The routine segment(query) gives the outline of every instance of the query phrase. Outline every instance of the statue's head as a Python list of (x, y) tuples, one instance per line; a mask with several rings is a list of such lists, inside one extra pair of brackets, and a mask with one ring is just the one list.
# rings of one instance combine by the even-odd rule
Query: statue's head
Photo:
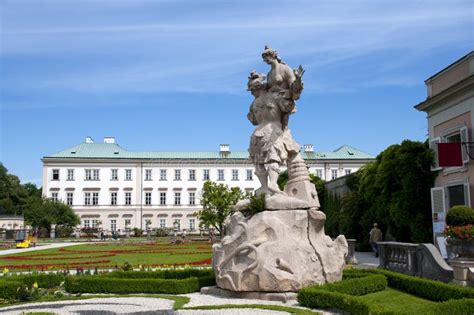
[(264, 88), (265, 86), (265, 76), (262, 74), (257, 73), (254, 69), (250, 74), (248, 78), (248, 85), (247, 83), (248, 89), (246, 90), (251, 91), (256, 91)]
[(273, 49), (266, 45), (262, 53), (262, 57), (264, 61), (268, 64), (269, 64), (274, 60), (279, 60), (278, 56), (277, 51)]

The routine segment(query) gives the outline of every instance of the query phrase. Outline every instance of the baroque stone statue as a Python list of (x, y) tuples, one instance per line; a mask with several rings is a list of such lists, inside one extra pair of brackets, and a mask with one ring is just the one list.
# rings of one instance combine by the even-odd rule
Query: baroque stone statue
[[(226, 234), (221, 243), (213, 245), (213, 264), (218, 288), (235, 292), (294, 292), (306, 286), (342, 280), (342, 270), (345, 264), (344, 259), (348, 252), (348, 244), (343, 234), (333, 240), (324, 233), (325, 214), (319, 210), (318, 197), (314, 186), (309, 180), (309, 174), (305, 163), (300, 154), (300, 146), (294, 141), (288, 126), (290, 115), (296, 112), (296, 102), (299, 98), (303, 89), (302, 76), (304, 72), (303, 67), (293, 70), (280, 59), (275, 50), (265, 46), (262, 56), (264, 61), (272, 67), (266, 76), (253, 71), (249, 76), (248, 89), (254, 97), (247, 117), (256, 127), (251, 137), (249, 152), (262, 187), (256, 193), (265, 194), (265, 210), (247, 218), (239, 210), (225, 221)], [(283, 192), (278, 188), (277, 181), (280, 171), (285, 165), (288, 170), (289, 180)], [(249, 201), (243, 201), (236, 204), (236, 210), (242, 209), (247, 206)]]
[[(305, 72), (301, 66), (293, 70), (279, 58), (276, 51), (266, 46), (262, 54), (262, 58), (267, 64), (271, 65), (271, 69), (266, 76), (253, 71), (248, 78), (248, 89), (254, 97), (247, 116), (249, 120), (256, 128), (251, 137), (249, 152), (255, 168), (255, 172), (261, 184), (261, 188), (256, 193), (266, 195), (266, 209), (270, 210), (319, 208), (319, 201), (314, 185), (310, 183), (307, 168), (300, 154), (300, 145), (294, 141), (288, 126), (290, 115), (296, 112), (296, 105), (295, 101), (299, 99), (303, 88), (302, 76)], [(279, 189), (277, 182), (280, 172), (283, 167), (288, 168), (289, 180), (284, 192)], [(238, 203), (237, 208), (245, 208), (246, 202)]]

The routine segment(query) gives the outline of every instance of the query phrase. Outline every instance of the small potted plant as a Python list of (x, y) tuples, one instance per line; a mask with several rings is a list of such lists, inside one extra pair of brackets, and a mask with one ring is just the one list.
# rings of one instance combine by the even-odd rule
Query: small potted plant
[(444, 233), (447, 238), (446, 240), (448, 249), (458, 257), (474, 258), (474, 209), (463, 206), (453, 206), (448, 212), (446, 218), (446, 225)]

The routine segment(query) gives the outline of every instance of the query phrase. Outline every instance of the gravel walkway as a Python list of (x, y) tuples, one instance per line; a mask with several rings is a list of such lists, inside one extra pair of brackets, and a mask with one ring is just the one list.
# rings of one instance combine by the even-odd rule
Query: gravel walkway
[[(216, 315), (220, 314), (227, 315), (253, 314), (258, 315), (266, 315), (273, 314), (277, 315), (288, 314), (287, 312), (246, 308), (236, 309), (210, 310), (185, 310), (173, 311), (173, 307), (174, 301), (159, 298), (141, 297), (106, 297), (81, 300), (33, 303), (22, 305), (0, 308), (0, 314), (19, 314), (31, 312), (48, 312), (56, 314), (103, 315), (121, 314), (144, 315), (208, 315)], [(190, 298), (190, 302), (184, 306), (186, 307), (212, 305), (237, 304), (268, 304), (292, 307), (297, 307), (296, 303), (285, 304), (281, 302), (243, 299), (232, 299), (196, 293), (182, 295)], [(327, 315), (336, 313), (319, 311), (323, 314)]]
[(26, 248), (12, 249), (4, 250), (0, 251), (0, 256), (6, 255), (23, 253), (33, 251), (43, 250), (57, 248), (72, 246), (86, 244), (88, 243), (82, 243), (76, 242), (74, 243), (54, 243), (45, 245), (41, 244), (37, 245), (36, 247)]

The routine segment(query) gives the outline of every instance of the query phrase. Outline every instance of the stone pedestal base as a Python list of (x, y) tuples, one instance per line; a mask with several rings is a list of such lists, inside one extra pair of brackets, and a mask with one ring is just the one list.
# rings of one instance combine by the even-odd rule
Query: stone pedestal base
[(220, 244), (213, 245), (213, 266), (216, 277), (216, 283), (219, 288), (237, 292), (282, 292), (296, 292), (305, 287), (338, 281), (342, 279), (342, 272), (348, 250), (347, 242), (344, 236), (340, 235), (334, 241), (324, 233), (325, 213), (315, 210), (281, 210), (277, 211), (265, 211), (258, 213), (251, 217), (246, 218), (238, 211), (227, 219), (225, 225), (227, 234)]
[(222, 289), (216, 286), (206, 287), (201, 288), (201, 294), (205, 294), (218, 296), (228, 298), (253, 299), (272, 301), (277, 301), (281, 302), (286, 303), (296, 302), (297, 297), (297, 293), (291, 292), (238, 292)]
[(453, 269), (454, 278), (453, 282), (463, 286), (474, 286), (474, 258), (465, 258), (459, 257), (451, 261), (451, 265)]

